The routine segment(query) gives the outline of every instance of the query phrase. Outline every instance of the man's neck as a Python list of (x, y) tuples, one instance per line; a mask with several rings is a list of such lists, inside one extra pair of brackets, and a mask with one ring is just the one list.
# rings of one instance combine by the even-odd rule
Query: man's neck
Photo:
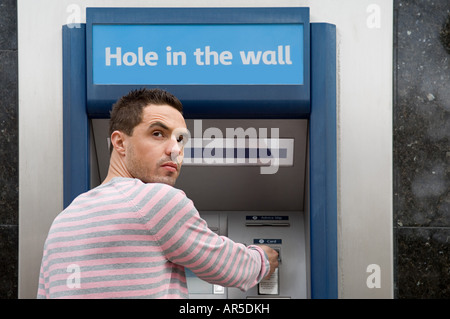
[(120, 157), (118, 153), (114, 150), (113, 150), (111, 155), (109, 167), (107, 176), (103, 182), (101, 183), (103, 184), (107, 183), (111, 180), (116, 177), (124, 177), (133, 178), (127, 169)]

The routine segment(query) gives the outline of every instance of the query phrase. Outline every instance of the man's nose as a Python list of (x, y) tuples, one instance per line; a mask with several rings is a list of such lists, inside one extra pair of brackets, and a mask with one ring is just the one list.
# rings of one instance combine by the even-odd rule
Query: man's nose
[(177, 162), (177, 158), (182, 152), (183, 147), (180, 142), (179, 143), (175, 137), (172, 137), (169, 141), (166, 150), (166, 154), (171, 157), (172, 161)]

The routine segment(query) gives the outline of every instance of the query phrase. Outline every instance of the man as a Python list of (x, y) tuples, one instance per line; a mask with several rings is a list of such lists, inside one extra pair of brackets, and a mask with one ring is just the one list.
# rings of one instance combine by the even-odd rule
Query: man
[(38, 298), (188, 298), (185, 274), (185, 267), (207, 282), (246, 290), (272, 274), (278, 264), (276, 251), (267, 246), (245, 246), (234, 242), (209, 230), (205, 221), (201, 219), (193, 204), (182, 191), (173, 187), (180, 172), (184, 144), (189, 134), (182, 114), (182, 105), (177, 98), (165, 91), (141, 89), (131, 92), (116, 103), (111, 113), (110, 132), (112, 150), (108, 175), (101, 185), (79, 196), (61, 213), (57, 216), (50, 229), (45, 245), (39, 281)]

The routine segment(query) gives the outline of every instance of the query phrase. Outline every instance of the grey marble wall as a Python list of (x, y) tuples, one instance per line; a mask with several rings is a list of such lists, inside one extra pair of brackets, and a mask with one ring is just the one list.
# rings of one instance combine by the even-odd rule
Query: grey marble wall
[(394, 188), (395, 282), (395, 298), (450, 298), (450, 292), (450, 130), (450, 2), (446, 0), (395, 0), (394, 5), (394, 74), (395, 78), (394, 97), (394, 165)]
[(18, 83), (17, 40), (17, 0), (0, 0), (0, 299), (17, 298), (18, 274)]

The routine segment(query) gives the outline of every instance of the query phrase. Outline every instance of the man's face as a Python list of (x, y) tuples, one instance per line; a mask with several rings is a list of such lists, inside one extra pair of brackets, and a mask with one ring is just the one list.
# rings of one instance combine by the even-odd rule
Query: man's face
[(165, 183), (173, 186), (180, 173), (181, 166), (183, 158), (183, 147), (187, 141), (188, 133), (185, 121), (180, 112), (174, 108), (168, 105), (155, 105), (151, 104), (143, 108), (142, 122), (134, 128), (132, 136), (125, 136), (125, 156), (124, 161), (127, 169), (132, 176), (141, 180), (146, 183)]

